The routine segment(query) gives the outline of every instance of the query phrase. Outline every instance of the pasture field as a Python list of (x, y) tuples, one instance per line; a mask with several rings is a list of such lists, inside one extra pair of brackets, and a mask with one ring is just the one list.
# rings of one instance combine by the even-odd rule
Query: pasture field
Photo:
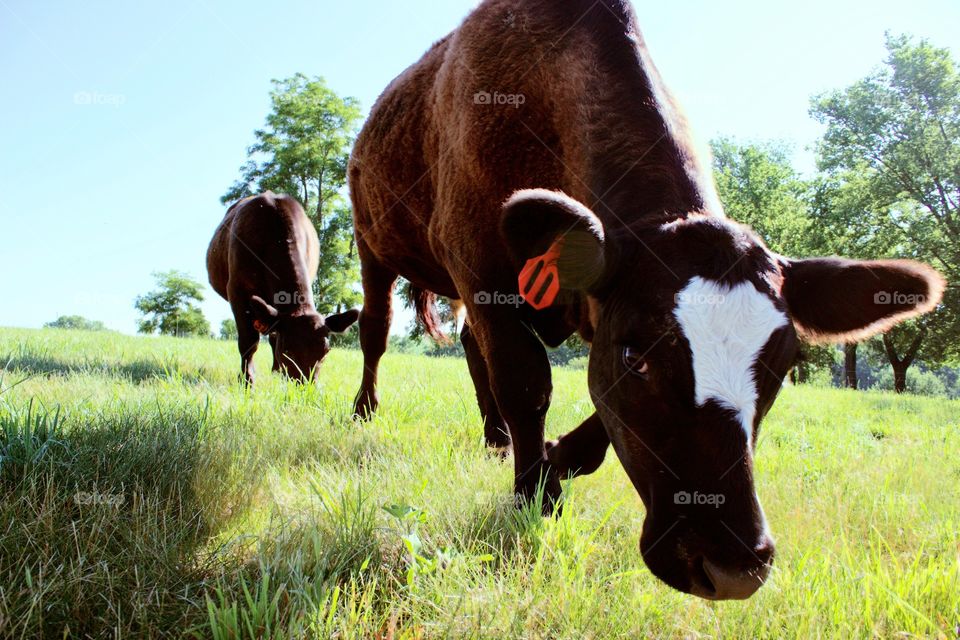
[[(612, 452), (598, 473), (568, 483), (564, 516), (550, 519), (512, 508), (512, 464), (487, 453), (465, 361), (388, 353), (381, 368), (381, 412), (369, 425), (351, 421), (350, 410), (362, 367), (359, 351), (335, 350), (324, 365), (318, 386), (299, 387), (271, 374), (267, 344), (258, 352), (259, 384), (251, 394), (236, 384), (239, 360), (234, 343), (209, 340), (125, 337), (117, 334), (5, 329), (0, 331), (0, 627), (1, 638), (302, 638), (955, 638), (960, 620), (960, 402), (806, 387), (786, 389), (762, 428), (756, 462), (758, 489), (779, 548), (771, 580), (749, 601), (714, 604), (675, 592), (654, 579), (638, 556), (643, 507)], [(583, 370), (557, 369), (548, 429), (554, 436), (573, 427), (590, 412)]]

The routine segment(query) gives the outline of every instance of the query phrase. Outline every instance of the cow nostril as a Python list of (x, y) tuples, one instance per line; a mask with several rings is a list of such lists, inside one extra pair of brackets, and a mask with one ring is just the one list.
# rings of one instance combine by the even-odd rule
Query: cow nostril
[(768, 536), (754, 548), (754, 554), (759, 561), (764, 565), (768, 565), (772, 564), (775, 554), (775, 546), (772, 540)]
[(707, 572), (704, 565), (706, 559), (702, 556), (698, 556), (690, 562), (690, 592), (694, 595), (707, 599), (716, 599), (716, 588), (710, 576)]

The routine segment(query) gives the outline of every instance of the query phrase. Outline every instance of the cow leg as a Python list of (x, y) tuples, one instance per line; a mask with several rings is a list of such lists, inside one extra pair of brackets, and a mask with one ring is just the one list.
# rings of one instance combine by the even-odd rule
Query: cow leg
[(247, 385), (253, 385), (255, 374), (253, 359), (258, 347), (260, 338), (259, 332), (255, 329), (246, 313), (237, 313), (235, 309), (234, 315), (238, 333), (238, 347), (241, 357), (241, 366), (240, 381)]
[(510, 445), (510, 440), (507, 426), (500, 413), (490, 386), (487, 364), (473, 335), (469, 324), (465, 324), (459, 337), (464, 348), (470, 374), (475, 386), (478, 404), (484, 425), (484, 435), (487, 446), (505, 453)]
[(604, 460), (610, 441), (600, 418), (596, 411), (578, 427), (560, 438), (546, 443), (547, 457), (551, 464), (562, 477), (570, 475), (575, 476), (590, 474), (597, 470)]
[(280, 371), (280, 354), (278, 350), (278, 338), (275, 332), (268, 335), (268, 339), (273, 356), (273, 361), (272, 370), (276, 372)]
[(515, 491), (520, 503), (529, 502), (535, 495), (539, 487), (543, 486), (543, 513), (549, 516), (562, 494), (558, 474), (552, 469), (545, 455), (544, 424), (552, 392), (551, 371), (545, 348), (540, 340), (526, 327), (513, 309), (505, 309), (494, 306), (473, 307), (468, 310), (468, 315), (473, 321), (472, 331), (487, 363), (490, 386), (501, 415), (508, 425), (513, 451), (515, 471)]
[(376, 262), (362, 243), (358, 243), (358, 251), (361, 262), (361, 273), (364, 301), (359, 320), (359, 336), (364, 362), (364, 367), (361, 385), (354, 402), (354, 415), (363, 419), (369, 419), (376, 410), (379, 404), (376, 388), (379, 362), (387, 347), (389, 330), (392, 318), (392, 293), (398, 275)]

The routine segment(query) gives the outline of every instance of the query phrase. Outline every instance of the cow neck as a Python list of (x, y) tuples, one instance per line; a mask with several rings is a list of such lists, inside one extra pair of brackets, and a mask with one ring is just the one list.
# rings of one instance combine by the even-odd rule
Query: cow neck
[(292, 222), (288, 220), (288, 237), (296, 239), (298, 241), (288, 243), (288, 263), (292, 276), (290, 281), (295, 283), (294, 292), (296, 304), (291, 304), (290, 315), (297, 316), (306, 314), (310, 312), (316, 312), (312, 289), (310, 285), (311, 280), (306, 263), (305, 253), (299, 246), (299, 237)]
[(586, 179), (571, 181), (572, 190), (598, 215), (608, 229), (629, 227), (647, 220), (660, 220), (666, 214), (678, 219), (695, 212), (723, 216), (709, 162), (709, 151), (697, 144), (679, 106), (663, 82), (637, 27), (633, 24), (625, 33), (622, 28), (615, 38), (608, 33), (602, 47), (594, 46), (592, 56), (585, 56), (579, 79), (581, 99), (572, 101), (561, 128), (564, 148), (573, 150), (580, 162), (569, 162), (570, 167)]

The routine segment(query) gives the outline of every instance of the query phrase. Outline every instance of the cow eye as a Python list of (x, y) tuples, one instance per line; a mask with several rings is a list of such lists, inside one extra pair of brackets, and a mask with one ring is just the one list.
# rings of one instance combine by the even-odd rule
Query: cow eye
[(649, 373), (649, 364), (643, 353), (636, 349), (628, 346), (623, 348), (622, 357), (622, 362), (629, 373), (639, 377), (646, 377)]

